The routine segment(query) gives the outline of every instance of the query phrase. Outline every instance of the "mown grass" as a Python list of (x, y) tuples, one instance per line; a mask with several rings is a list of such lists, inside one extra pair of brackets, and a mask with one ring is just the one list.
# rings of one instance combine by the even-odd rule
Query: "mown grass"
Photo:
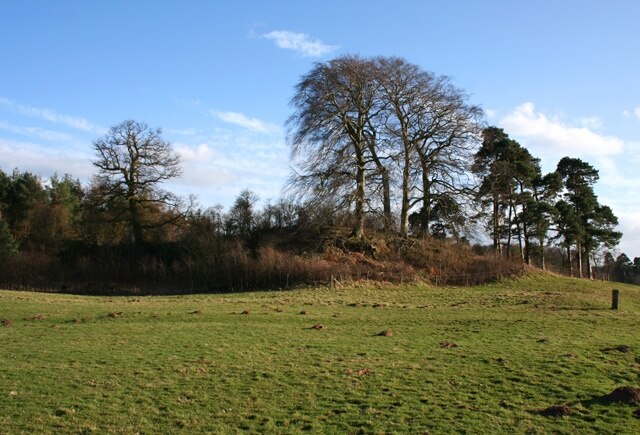
[[(0, 293), (0, 320), (11, 320), (12, 326), (0, 326), (0, 433), (105, 433), (200, 433), (295, 433), (302, 432), (357, 433), (454, 433), (639, 433), (640, 421), (633, 416), (635, 406), (602, 403), (596, 399), (622, 385), (640, 386), (640, 288), (621, 285), (621, 310), (609, 310), (612, 284), (533, 274), (514, 280), (474, 288), (360, 285), (278, 292), (170, 297), (85, 297), (4, 291)], [(574, 412), (566, 417), (553, 418), (540, 416), (539, 409), (566, 403)], [(631, 351), (604, 350), (625, 344)], [(382, 330), (392, 330), (393, 337), (377, 336)], [(444, 342), (455, 343), (458, 347), (443, 347)], [(310, 328), (319, 323), (324, 329)]]

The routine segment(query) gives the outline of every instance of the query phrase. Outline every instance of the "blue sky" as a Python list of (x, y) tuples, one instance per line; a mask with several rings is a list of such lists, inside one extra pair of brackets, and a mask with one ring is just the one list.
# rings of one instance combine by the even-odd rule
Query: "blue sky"
[(93, 173), (91, 143), (110, 126), (130, 117), (160, 128), (184, 159), (184, 176), (167, 187), (181, 194), (196, 193), (202, 205), (230, 204), (241, 189), (250, 188), (263, 199), (277, 198), (290, 170), (284, 123), (292, 110), (289, 103), (296, 82), (316, 63), (344, 54), (401, 56), (427, 70), (452, 77), (453, 83), (470, 94), (470, 100), (485, 109), (488, 123), (498, 125), (542, 159), (544, 170), (551, 170), (563, 155), (581, 157), (600, 169), (601, 179), (596, 189), (601, 201), (611, 206), (620, 219), (624, 237), (619, 250), (640, 257), (640, 2), (632, 0), (602, 1), (332, 1), (62, 1), (3, 0), (0, 7), (0, 170), (9, 171), (16, 167), (47, 177), (68, 172), (87, 181)]

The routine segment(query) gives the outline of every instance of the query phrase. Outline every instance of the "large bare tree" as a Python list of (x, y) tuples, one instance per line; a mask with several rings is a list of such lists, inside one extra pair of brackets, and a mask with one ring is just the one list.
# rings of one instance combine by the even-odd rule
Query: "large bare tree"
[(165, 225), (176, 218), (176, 213), (161, 213), (179, 208), (180, 202), (176, 196), (160, 188), (161, 183), (181, 175), (180, 157), (174, 153), (170, 144), (162, 139), (160, 129), (152, 129), (146, 123), (127, 120), (110, 128), (106, 135), (92, 143), (97, 159), (92, 162), (98, 169), (95, 183), (101, 186), (103, 194), (100, 202), (118, 211), (114, 216), (114, 220), (126, 221), (129, 225), (134, 244), (144, 243), (144, 229)]
[(319, 197), (330, 197), (334, 200), (338, 198), (342, 204), (353, 204), (354, 223), (353, 235), (358, 238), (364, 238), (364, 222), (366, 207), (366, 189), (367, 171), (372, 155), (371, 150), (375, 150), (376, 131), (372, 128), (374, 120), (381, 109), (374, 63), (356, 56), (345, 56), (326, 63), (318, 63), (298, 84), (292, 101), (295, 111), (288, 121), (291, 133), (290, 140), (294, 158), (300, 159), (299, 171), (292, 181), (294, 185)]
[[(334, 201), (338, 198), (354, 206), (354, 236), (363, 237), (365, 212), (382, 208), (385, 230), (393, 229), (392, 200), (400, 198), (400, 233), (407, 237), (409, 216), (411, 209), (421, 202), (421, 226), (427, 233), (433, 216), (431, 207), (438, 204), (440, 220), (447, 218), (447, 203), (459, 216), (460, 204), (456, 196), (465, 191), (465, 177), (469, 174), (468, 165), (480, 134), (482, 111), (476, 106), (468, 104), (466, 95), (452, 85), (448, 78), (436, 76), (400, 58), (388, 57), (363, 58), (346, 55), (326, 63), (318, 63), (298, 84), (292, 101), (295, 111), (289, 121), (293, 156), (300, 160), (293, 184), (304, 191), (327, 197)], [(395, 190), (399, 184), (400, 194)]]
[(381, 98), (387, 102), (389, 114), (386, 121), (386, 128), (391, 142), (396, 144), (401, 180), (400, 234), (407, 237), (409, 212), (416, 204), (423, 203), (419, 213), (421, 230), (429, 233), (429, 226), (433, 218), (432, 208), (438, 204), (442, 214), (447, 212), (441, 205), (447, 203), (459, 205), (454, 199), (466, 191), (468, 167), (472, 151), (477, 145), (481, 129), (482, 110), (468, 103), (466, 94), (452, 85), (448, 77), (435, 75), (401, 58), (378, 58), (379, 69), (384, 72)]

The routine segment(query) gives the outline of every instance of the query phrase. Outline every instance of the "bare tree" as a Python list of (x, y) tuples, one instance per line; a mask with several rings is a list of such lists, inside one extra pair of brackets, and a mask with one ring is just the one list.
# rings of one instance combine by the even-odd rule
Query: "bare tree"
[(120, 211), (114, 215), (114, 220), (125, 221), (129, 224), (134, 243), (139, 244), (144, 242), (144, 229), (161, 226), (177, 219), (178, 213), (162, 213), (163, 211), (179, 209), (181, 203), (175, 195), (160, 188), (161, 182), (181, 176), (180, 157), (174, 153), (170, 144), (161, 138), (161, 129), (151, 129), (146, 123), (127, 120), (110, 128), (104, 137), (95, 141), (93, 145), (97, 158), (93, 163), (98, 169), (95, 184), (102, 186), (103, 192), (101, 202), (113, 206)]
[(428, 232), (430, 223), (433, 219), (432, 208), (440, 203), (440, 218), (446, 217), (442, 204), (449, 202), (465, 191), (471, 153), (477, 144), (481, 129), (482, 110), (478, 107), (468, 104), (466, 95), (451, 84), (449, 78), (432, 74), (401, 58), (377, 58), (378, 68), (385, 73), (382, 79), (382, 99), (387, 102), (389, 114), (386, 120), (387, 133), (397, 149), (396, 154), (401, 173), (401, 197), (400, 234), (406, 237), (408, 233), (409, 212), (417, 203), (423, 203), (419, 214), (422, 232)]
[(293, 158), (301, 158), (299, 172), (292, 181), (292, 185), (321, 197), (334, 198), (340, 197), (342, 204), (354, 205), (354, 222), (353, 235), (358, 238), (364, 238), (364, 222), (366, 202), (366, 175), (372, 155), (371, 151), (375, 149), (376, 132), (373, 128), (375, 118), (381, 109), (375, 67), (372, 62), (358, 57), (346, 56), (324, 63), (317, 64), (298, 84), (292, 101), (295, 111), (288, 121), (291, 133), (290, 139)]
[[(289, 122), (293, 155), (301, 159), (300, 170), (293, 179), (293, 186), (333, 201), (340, 197), (339, 205), (354, 204), (354, 236), (363, 237), (364, 212), (382, 208), (385, 230), (393, 229), (392, 199), (401, 197), (400, 231), (403, 236), (408, 236), (409, 212), (416, 204), (421, 203), (422, 228), (427, 233), (433, 216), (430, 209), (439, 203), (439, 220), (447, 219), (447, 210), (441, 206), (457, 200), (458, 207), (449, 207), (456, 215), (450, 222), (459, 222), (460, 194), (465, 191), (471, 153), (478, 142), (482, 112), (478, 107), (468, 104), (466, 95), (452, 85), (447, 77), (439, 77), (425, 71), (401, 58), (378, 57), (365, 59), (359, 57), (348, 56), (315, 66), (298, 84), (292, 103), (296, 110)], [(399, 177), (400, 195), (394, 189)]]

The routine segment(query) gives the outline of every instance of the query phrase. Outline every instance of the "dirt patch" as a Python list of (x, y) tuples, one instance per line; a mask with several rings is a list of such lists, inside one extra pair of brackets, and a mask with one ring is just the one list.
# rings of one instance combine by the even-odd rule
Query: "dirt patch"
[(123, 312), (110, 312), (108, 315), (109, 318), (117, 318), (122, 316), (123, 314)]
[(304, 310), (299, 313), (301, 315), (307, 315), (308, 313), (308, 312)]
[(442, 341), (444, 342), (440, 342), (440, 347), (443, 348), (455, 348), (459, 346), (456, 343), (448, 341)]
[(4, 319), (3, 321), (2, 319), (2, 325), (5, 327), (11, 327), (13, 326), (13, 322), (12, 321), (8, 319)]
[(393, 331), (389, 330), (384, 330), (377, 334), (378, 336), (391, 337), (393, 336)]
[(537, 343), (549, 343), (549, 339), (545, 338), (542, 338), (537, 340)]
[(371, 374), (372, 373), (369, 369), (365, 368), (364, 368), (357, 370), (353, 370), (349, 369), (345, 372), (350, 375), (355, 374), (360, 376), (367, 375)]
[(68, 323), (72, 323), (76, 324), (85, 323), (89, 321), (91, 319), (87, 317), (82, 317), (80, 318), (75, 318), (71, 320), (68, 321)]
[(321, 330), (326, 328), (325, 327), (325, 326), (321, 324), (316, 324), (314, 325), (309, 329)]
[(199, 310), (196, 310), (189, 312), (189, 314), (201, 314), (201, 311)]
[(606, 404), (619, 403), (634, 405), (640, 403), (640, 388), (637, 388), (628, 386), (624, 386), (615, 389), (614, 391), (600, 398), (601, 401)]
[(45, 319), (45, 315), (41, 314), (37, 314), (37, 315), (30, 317), (24, 318), (24, 320), (43, 320)]
[(242, 315), (246, 315), (250, 314), (250, 311), (249, 310), (245, 310), (241, 312)]
[(617, 345), (619, 346), (615, 346), (601, 349), (602, 352), (616, 352), (627, 353), (631, 352), (631, 348), (629, 346), (625, 345)]
[(543, 409), (538, 411), (540, 415), (547, 417), (562, 417), (570, 415), (572, 413), (572, 409), (563, 403), (562, 405), (554, 405)]

